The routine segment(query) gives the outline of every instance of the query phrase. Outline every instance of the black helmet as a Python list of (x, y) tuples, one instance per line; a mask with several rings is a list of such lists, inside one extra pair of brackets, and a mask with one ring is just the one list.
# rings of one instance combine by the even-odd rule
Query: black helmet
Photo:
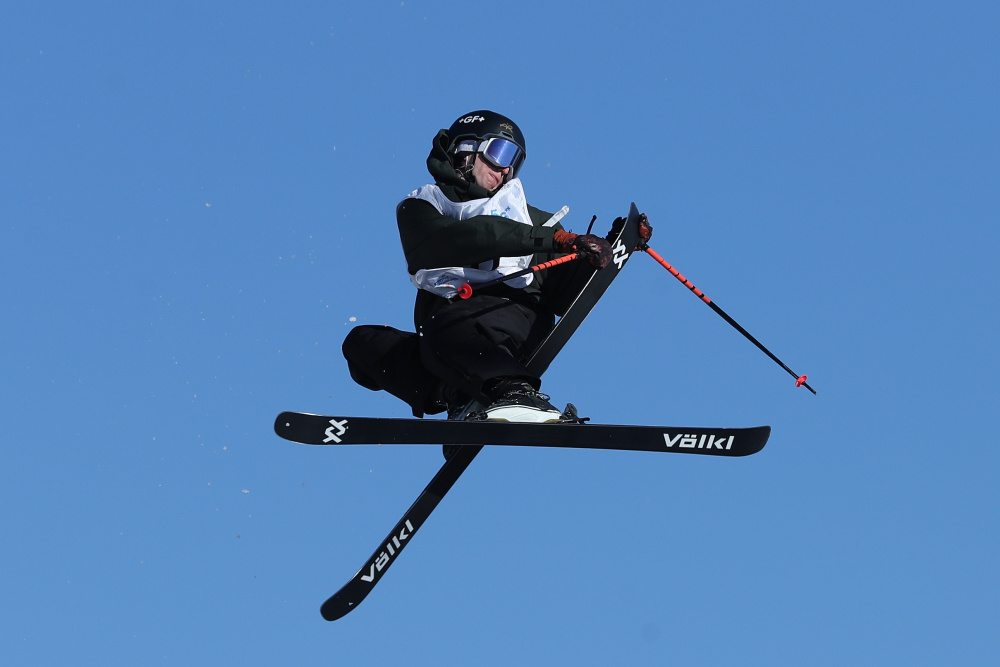
[[(510, 167), (510, 179), (516, 176), (526, 156), (525, 142), (523, 135), (517, 125), (510, 119), (500, 114), (487, 110), (480, 110), (465, 114), (454, 122), (448, 130), (450, 142), (448, 152), (453, 158), (462, 153), (477, 153), (484, 149), (482, 144), (492, 138), (503, 139), (514, 143), (519, 150), (503, 154), (506, 164), (499, 164), (494, 160), (489, 160), (501, 167)], [(491, 157), (487, 152), (487, 158)]]

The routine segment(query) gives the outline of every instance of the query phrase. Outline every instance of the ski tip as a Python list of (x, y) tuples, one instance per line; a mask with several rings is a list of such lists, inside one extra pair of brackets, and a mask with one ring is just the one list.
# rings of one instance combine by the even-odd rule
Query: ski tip
[(350, 602), (346, 603), (334, 596), (324, 602), (320, 609), (321, 616), (327, 621), (334, 621), (340, 619), (348, 613), (354, 608), (355, 604)]
[(289, 422), (286, 417), (287, 413), (282, 411), (275, 419), (274, 426), (274, 430), (277, 435), (282, 436), (284, 431), (289, 426)]
[(750, 440), (743, 442), (743, 449), (735, 455), (740, 457), (753, 455), (763, 450), (770, 438), (772, 430), (771, 426), (767, 425), (752, 427), (745, 429)]
[(277, 435), (285, 439), (293, 439), (295, 430), (293, 427), (297, 417), (301, 417), (302, 413), (297, 413), (289, 411), (284, 411), (276, 416), (274, 423), (274, 430)]

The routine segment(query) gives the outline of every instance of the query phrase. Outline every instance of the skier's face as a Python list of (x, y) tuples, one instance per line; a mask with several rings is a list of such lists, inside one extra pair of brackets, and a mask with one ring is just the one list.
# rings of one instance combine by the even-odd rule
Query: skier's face
[(491, 165), (484, 159), (478, 158), (475, 162), (472, 173), (476, 183), (491, 192), (499, 188), (502, 184), (506, 176), (510, 171), (510, 167), (504, 168), (498, 168)]

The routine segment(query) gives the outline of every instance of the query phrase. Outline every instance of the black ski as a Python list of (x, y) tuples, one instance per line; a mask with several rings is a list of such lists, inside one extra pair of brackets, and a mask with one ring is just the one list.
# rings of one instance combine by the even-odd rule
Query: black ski
[(309, 445), (394, 444), (467, 444), (552, 447), (683, 453), (737, 457), (757, 453), (765, 446), (771, 427), (721, 428), (581, 424), (531, 424), (476, 421), (453, 421), (437, 419), (402, 419), (326, 416), (294, 412), (283, 412), (275, 420), (275, 433), (288, 440)]
[[(354, 609), (372, 590), (401, 551), (480, 451), (483, 445), (470, 445), (459, 448), (443, 465), (389, 534), (364, 565), (347, 584), (322, 604), (321, 615), (328, 621), (339, 619)], [(526, 365), (533, 373), (542, 374), (589, 313), (616, 277), (638, 245), (639, 212), (634, 203), (630, 207), (626, 224), (612, 244), (613, 260), (607, 267), (595, 272), (564, 315), (549, 334), (534, 351)]]

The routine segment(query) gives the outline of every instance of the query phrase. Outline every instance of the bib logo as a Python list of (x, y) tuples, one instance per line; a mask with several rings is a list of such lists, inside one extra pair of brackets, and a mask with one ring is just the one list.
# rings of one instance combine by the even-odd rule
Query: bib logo
[(486, 120), (484, 117), (477, 115), (470, 115), (458, 120), (457, 122), (465, 124), (476, 122), (482, 122)]

